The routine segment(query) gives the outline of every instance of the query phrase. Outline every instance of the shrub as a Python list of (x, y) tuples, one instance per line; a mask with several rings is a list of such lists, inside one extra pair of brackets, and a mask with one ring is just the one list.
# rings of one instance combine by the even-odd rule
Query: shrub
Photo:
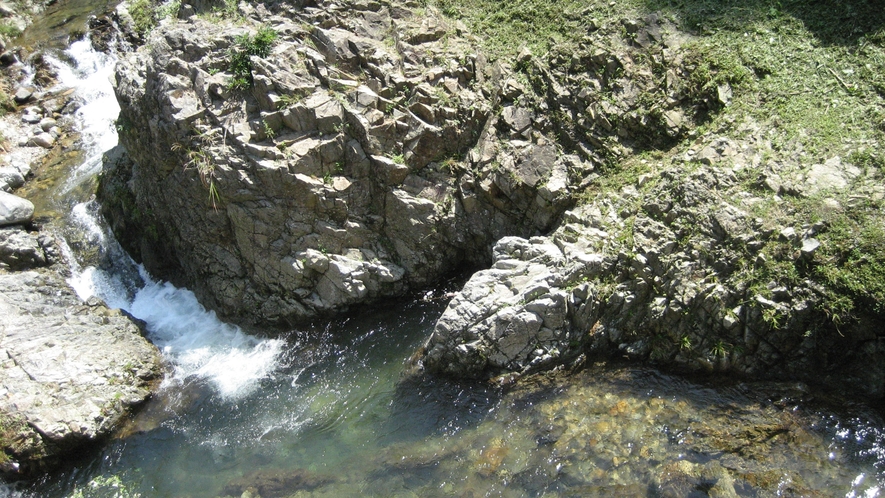
[(236, 47), (230, 50), (229, 55), (230, 59), (229, 70), (234, 75), (229, 85), (232, 89), (244, 90), (251, 87), (253, 83), (251, 56), (266, 57), (270, 54), (271, 49), (278, 36), (272, 28), (263, 25), (253, 37), (248, 34), (241, 35), (236, 38)]

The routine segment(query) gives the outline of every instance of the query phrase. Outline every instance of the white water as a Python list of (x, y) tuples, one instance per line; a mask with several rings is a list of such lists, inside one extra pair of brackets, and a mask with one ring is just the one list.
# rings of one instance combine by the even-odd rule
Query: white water
[[(272, 339), (260, 339), (246, 334), (239, 328), (220, 321), (212, 311), (206, 311), (190, 290), (177, 288), (168, 283), (155, 281), (142, 267), (137, 269), (98, 220), (95, 206), (90, 201), (76, 204), (71, 211), (70, 222), (80, 227), (89, 243), (102, 248), (102, 253), (117, 260), (110, 267), (130, 266), (129, 271), (113, 272), (91, 266), (81, 267), (69, 250), (65, 250), (72, 267), (69, 282), (83, 301), (95, 295), (112, 307), (123, 309), (147, 323), (148, 337), (161, 351), (172, 368), (163, 385), (167, 386), (196, 381), (206, 381), (225, 399), (234, 399), (247, 395), (278, 367), (284, 341)], [(102, 155), (117, 144), (118, 139), (114, 123), (119, 113), (111, 82), (116, 58), (94, 50), (88, 40), (74, 42), (66, 52), (75, 68), (55, 57), (46, 58), (57, 68), (60, 88), (73, 88), (82, 104), (73, 117), (81, 134), (81, 144), (87, 159), (71, 173), (58, 195), (68, 194), (78, 185), (97, 174), (102, 167)], [(140, 281), (131, 277), (140, 273)]]

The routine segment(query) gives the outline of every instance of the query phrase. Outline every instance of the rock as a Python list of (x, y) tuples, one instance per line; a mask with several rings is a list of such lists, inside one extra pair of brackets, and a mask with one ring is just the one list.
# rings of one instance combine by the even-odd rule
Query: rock
[(0, 226), (4, 226), (16, 224), (21, 224), (30, 222), (34, 214), (34, 206), (30, 201), (6, 192), (0, 191)]
[(56, 127), (57, 123), (55, 119), (46, 117), (40, 120), (38, 124), (44, 132), (49, 132), (51, 128)]
[[(159, 40), (120, 61), (115, 77), (122, 118), (133, 125), (120, 133), (120, 142), (133, 160), (107, 163), (98, 195), (121, 243), (155, 275), (192, 288), (205, 304), (231, 320), (244, 324), (285, 325), (357, 304), (382, 299), (430, 284), (463, 264), (487, 264), (493, 242), (506, 234), (528, 236), (548, 229), (571, 203), (570, 172), (555, 146), (525, 142), (512, 149), (503, 147), (509, 136), (498, 136), (498, 126), (486, 127), (495, 107), (484, 90), (502, 83), (488, 79), (493, 71), (481, 57), (442, 67), (424, 52), (439, 49), (449, 57), (474, 50), (472, 41), (454, 36), (435, 39), (440, 30), (404, 7), (380, 10), (365, 18), (359, 9), (307, 10), (297, 24), (317, 22), (310, 35), (276, 18), (271, 24), (281, 35), (270, 55), (250, 59), (255, 85), (246, 95), (227, 91), (224, 75), (209, 74), (227, 54), (227, 44), (208, 45), (205, 39), (230, 39), (224, 27), (194, 16), (188, 22), (162, 25), (151, 34)], [(512, 115), (512, 124), (531, 137), (531, 112), (522, 108)], [(213, 167), (211, 175), (188, 166), (197, 154)], [(391, 35), (394, 16), (401, 39), (392, 46), (382, 41)], [(475, 168), (462, 157), (474, 147), (482, 164)], [(328, 266), (317, 266), (312, 250), (323, 254)], [(411, 46), (405, 39), (407, 33), (422, 33)], [(495, 172), (494, 158), (507, 166)]]
[(19, 227), (1, 227), (0, 232), (0, 266), (4, 266), (8, 269), (18, 271), (47, 265), (47, 258), (37, 238)]
[(16, 91), (13, 98), (17, 104), (23, 104), (29, 102), (32, 98), (34, 94), (35, 90), (33, 87), (19, 87)]
[(25, 181), (24, 177), (18, 169), (13, 167), (2, 167), (0, 170), (0, 189), (6, 192), (10, 192), (24, 185)]
[(801, 253), (806, 256), (813, 254), (821, 245), (820, 241), (814, 238), (807, 238), (802, 241)]
[(41, 119), (42, 119), (40, 115), (28, 109), (21, 117), (22, 122), (28, 124), (35, 124), (39, 123)]
[(426, 354), (422, 360), (425, 367), (432, 372), (462, 377), (492, 376), (505, 371), (525, 372), (533, 368), (557, 363), (569, 352), (570, 346), (575, 340), (566, 326), (566, 299), (564, 293), (555, 291), (551, 284), (555, 277), (554, 267), (563, 261), (563, 255), (558, 247), (541, 238), (529, 240), (506, 236), (494, 246), (495, 260), (492, 268), (474, 274), (461, 291), (451, 302), (435, 326), (433, 333), (424, 347)]
[(809, 195), (824, 191), (831, 190), (843, 190), (849, 186), (850, 181), (859, 176), (861, 172), (858, 167), (848, 164), (843, 164), (840, 157), (836, 156), (828, 160), (823, 164), (814, 164), (806, 174), (805, 184)]
[(55, 138), (52, 133), (44, 132), (33, 136), (28, 143), (48, 149), (53, 147), (55, 143)]
[(0, 314), (2, 321), (3, 345), (0, 354), (4, 367), (0, 369), (0, 381), (4, 394), (0, 399), (0, 412), (20, 422), (10, 445), (5, 439), (3, 449), (7, 458), (16, 463), (18, 472), (25, 475), (45, 468), (109, 435), (124, 419), (129, 409), (144, 401), (150, 395), (152, 383), (161, 375), (159, 352), (141, 335), (140, 329), (128, 316), (99, 304), (87, 305), (81, 303), (61, 277), (49, 270), (0, 274)]
[(6, 2), (0, 2), (0, 17), (10, 17), (16, 15), (16, 10), (10, 5)]
[(0, 65), (9, 66), (14, 64), (18, 61), (14, 53), (10, 51), (5, 51), (0, 54)]
[(502, 119), (515, 134), (521, 134), (530, 128), (532, 121), (531, 112), (526, 109), (512, 106), (507, 106), (502, 112)]

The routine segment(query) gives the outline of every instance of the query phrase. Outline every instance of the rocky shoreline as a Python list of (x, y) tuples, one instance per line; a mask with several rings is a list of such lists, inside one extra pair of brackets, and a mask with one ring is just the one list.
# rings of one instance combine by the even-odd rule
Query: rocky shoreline
[(0, 359), (0, 473), (11, 478), (36, 475), (54, 467), (89, 446), (109, 437), (136, 407), (149, 398), (163, 371), (159, 351), (144, 338), (142, 325), (119, 310), (112, 310), (96, 299), (84, 304), (65, 280), (71, 273), (53, 232), (44, 228), (51, 222), (47, 212), (35, 212), (35, 204), (15, 194), (32, 195), (51, 183), (57, 156), (76, 150), (76, 135), (71, 133), (73, 113), (79, 104), (67, 89), (51, 90), (56, 82), (44, 66), (32, 83), (18, 84), (24, 67), (13, 57), (4, 62), (4, 85), (14, 88), (14, 109), (3, 117), (0, 126), (4, 140), (0, 178)]

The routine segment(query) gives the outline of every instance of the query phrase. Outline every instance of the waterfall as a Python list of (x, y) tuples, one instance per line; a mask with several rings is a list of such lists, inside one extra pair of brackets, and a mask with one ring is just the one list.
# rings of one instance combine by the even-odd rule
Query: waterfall
[(94, 296), (102, 299), (111, 307), (120, 308), (145, 321), (149, 339), (160, 349), (172, 369), (162, 386), (179, 385), (185, 382), (206, 381), (225, 399), (234, 399), (247, 395), (278, 367), (283, 346), (283, 340), (257, 338), (247, 334), (237, 327), (220, 321), (212, 311), (207, 311), (189, 290), (154, 280), (142, 267), (136, 265), (120, 247), (101, 218), (96, 202), (90, 199), (80, 202), (69, 197), (77, 186), (91, 179), (101, 171), (102, 155), (117, 144), (115, 121), (119, 111), (111, 83), (116, 56), (95, 51), (88, 39), (72, 43), (64, 58), (46, 57), (57, 70), (59, 87), (73, 89), (81, 104), (74, 117), (81, 139), (85, 160), (71, 172), (56, 194), (60, 203), (75, 202), (66, 221), (68, 229), (75, 227), (83, 239), (100, 253), (103, 259), (100, 264), (81, 264), (76, 254), (62, 241), (63, 250), (71, 264), (70, 284), (84, 301)]

